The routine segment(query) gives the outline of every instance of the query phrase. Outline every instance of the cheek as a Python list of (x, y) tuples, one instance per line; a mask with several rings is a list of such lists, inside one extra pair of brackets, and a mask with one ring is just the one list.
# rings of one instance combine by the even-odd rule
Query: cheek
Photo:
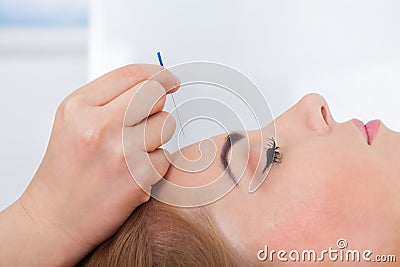
[[(376, 183), (382, 172), (374, 162), (374, 158), (365, 156), (359, 151), (343, 155), (343, 151), (325, 150), (330, 152), (321, 153), (320, 149), (316, 149), (313, 156), (309, 158), (303, 157), (301, 161), (297, 158), (291, 158), (290, 154), (286, 156), (284, 163), (272, 172), (266, 194), (275, 221), (274, 238), (277, 244), (286, 244), (292, 247), (296, 244), (300, 247), (309, 245), (333, 246), (338, 238), (344, 236), (353, 240), (364, 240), (366, 233), (381, 231), (383, 221), (391, 216), (389, 211), (383, 211), (380, 216), (376, 216), (376, 211), (388, 206), (385, 200), (377, 201), (377, 196), (384, 194), (385, 186), (377, 186)], [(293, 156), (299, 154), (293, 152)]]

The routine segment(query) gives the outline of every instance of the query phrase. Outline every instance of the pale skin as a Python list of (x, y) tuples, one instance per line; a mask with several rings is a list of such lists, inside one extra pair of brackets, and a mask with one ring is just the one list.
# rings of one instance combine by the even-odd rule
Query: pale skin
[[(375, 254), (394, 254), (400, 257), (400, 170), (398, 163), (400, 148), (400, 134), (389, 129), (381, 122), (378, 134), (370, 146), (361, 132), (352, 121), (338, 123), (334, 120), (324, 99), (315, 93), (306, 96), (290, 109), (275, 120), (276, 140), (281, 152), (281, 163), (274, 163), (265, 181), (255, 193), (248, 194), (248, 186), (253, 175), (261, 175), (262, 166), (257, 166), (255, 160), (260, 156), (265, 159), (265, 148), (260, 145), (260, 133), (265, 132), (268, 126), (258, 131), (249, 132), (250, 155), (248, 164), (243, 160), (232, 161), (233, 173), (240, 164), (246, 164), (244, 173), (238, 185), (228, 195), (205, 207), (231, 245), (236, 248), (255, 265), (268, 266), (269, 261), (261, 262), (257, 259), (257, 252), (268, 244), (269, 249), (301, 250), (310, 249), (321, 251), (330, 247), (337, 249), (336, 242), (339, 238), (345, 238), (348, 243), (348, 249), (370, 250)], [(206, 184), (225, 171), (218, 157), (208, 169), (200, 173), (187, 173), (171, 166), (166, 178), (176, 184), (190, 186)], [(249, 152), (243, 140), (233, 145), (237, 158), (246, 158)], [(191, 160), (200, 157), (197, 144), (182, 149), (183, 154)], [(217, 156), (225, 140), (226, 135), (211, 137), (217, 145)], [(337, 266), (350, 264), (345, 262), (330, 262), (327, 258), (320, 266)], [(285, 265), (275, 258), (273, 262), (274, 266)], [(299, 263), (300, 266), (309, 266), (311, 262)], [(361, 262), (363, 266), (377, 263), (369, 262)], [(285, 263), (292, 267), (294, 262)]]
[[(166, 94), (177, 89), (180, 82), (171, 72), (165, 71), (154, 80), (148, 81), (148, 79), (165, 68), (154, 65), (128, 65), (105, 75), (75, 91), (62, 102), (57, 111), (53, 128), (47, 151), (41, 164), (23, 195), (9, 207), (0, 213), (0, 266), (72, 266), (100, 243), (112, 235), (124, 222), (136, 207), (148, 200), (149, 196), (137, 185), (130, 172), (138, 175), (135, 179), (141, 180), (141, 185), (149, 188), (159, 180), (167, 171), (170, 165), (160, 146), (169, 140), (175, 129), (173, 117), (162, 111), (165, 102)], [(123, 154), (122, 129), (132, 142), (125, 143), (126, 159), (134, 161), (135, 168), (129, 171)], [(133, 97), (138, 97), (141, 104), (130, 108), (124, 121), (128, 105)], [(141, 86), (146, 83), (146, 91), (141, 91)], [(160, 175), (154, 175), (156, 170)], [(162, 129), (164, 133), (160, 139)]]
[[(175, 121), (162, 110), (168, 89), (179, 84), (179, 80), (170, 74), (148, 84), (148, 92), (126, 122), (123, 120), (127, 105), (142, 83), (163, 69), (153, 65), (130, 65), (108, 74), (74, 92), (59, 106), (48, 149), (40, 167), (26, 191), (16, 202), (0, 214), (0, 266), (72, 266), (98, 244), (113, 234), (137, 206), (150, 199), (135, 182), (128, 170), (122, 150), (121, 127), (132, 135), (133, 142), (127, 144), (127, 159), (137, 161), (138, 168), (132, 171), (145, 187), (149, 188), (168, 171), (167, 179), (178, 184), (193, 186), (210, 182), (210, 178), (223, 172), (222, 164), (217, 159), (207, 170), (196, 174), (183, 173), (170, 165), (159, 147), (171, 137), (175, 127)], [(375, 253), (400, 255), (399, 208), (400, 171), (397, 167), (397, 154), (400, 149), (400, 135), (381, 125), (378, 135), (370, 146), (357, 128), (351, 122), (335, 123), (326, 103), (320, 96), (313, 94), (307, 96), (276, 120), (276, 140), (282, 151), (282, 163), (274, 164), (264, 184), (253, 194), (248, 194), (248, 185), (253, 175), (261, 175), (262, 166), (256, 168), (255, 159), (264, 155), (265, 147), (260, 146), (260, 131), (249, 131), (251, 150), (249, 163), (245, 161), (249, 152), (240, 140), (232, 149), (240, 155), (232, 168), (235, 173), (242, 163), (245, 172), (238, 186), (223, 198), (206, 207), (218, 227), (227, 238), (228, 242), (254, 263), (264, 265), (257, 260), (257, 251), (267, 245), (273, 249), (326, 249), (334, 246), (338, 238), (345, 237), (352, 249), (371, 249)], [(184, 149), (183, 153), (189, 158), (197, 158), (199, 153), (195, 144)], [(213, 137), (219, 152), (226, 136)], [(145, 141), (143, 134), (145, 126), (148, 134)], [(331, 263), (323, 262), (324, 267)], [(160, 175), (153, 175), (156, 170)]]

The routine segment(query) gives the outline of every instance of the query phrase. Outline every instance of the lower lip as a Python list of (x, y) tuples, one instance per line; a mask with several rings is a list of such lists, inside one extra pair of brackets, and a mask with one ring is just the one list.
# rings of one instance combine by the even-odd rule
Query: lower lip
[(381, 122), (380, 120), (374, 120), (369, 122), (368, 122), (365, 126), (368, 136), (368, 143), (371, 144), (376, 136), (377, 136), (380, 126)]
[(360, 120), (356, 119), (352, 119), (353, 123), (359, 128), (365, 137), (367, 141), (368, 144), (371, 145), (379, 130), (380, 125), (381, 121), (379, 120), (375, 120), (368, 122), (365, 126)]

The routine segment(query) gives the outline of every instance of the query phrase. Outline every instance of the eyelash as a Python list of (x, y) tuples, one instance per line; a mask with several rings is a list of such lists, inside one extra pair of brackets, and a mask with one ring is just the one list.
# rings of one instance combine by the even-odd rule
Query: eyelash
[(281, 161), (281, 156), (280, 147), (276, 145), (276, 142), (274, 138), (270, 138), (269, 140), (268, 138), (268, 148), (266, 148), (266, 165), (262, 171), (262, 173), (264, 173), (272, 163), (280, 163)]

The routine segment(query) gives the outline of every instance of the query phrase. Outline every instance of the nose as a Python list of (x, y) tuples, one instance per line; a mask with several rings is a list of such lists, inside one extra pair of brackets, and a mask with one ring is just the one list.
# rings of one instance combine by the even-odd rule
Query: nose
[(297, 103), (295, 107), (297, 116), (302, 116), (297, 118), (303, 121), (308, 130), (314, 133), (319, 135), (324, 134), (330, 131), (334, 125), (334, 121), (329, 109), (328, 105), (324, 98), (320, 94), (312, 93), (305, 96)]
[(336, 124), (329, 110), (327, 103), (323, 97), (318, 94), (312, 93), (305, 96), (296, 104), (286, 112), (279, 117), (275, 122), (276, 125), (277, 135), (281, 137), (286, 135), (299, 136), (297, 137), (312, 135), (323, 135), (330, 132)]

